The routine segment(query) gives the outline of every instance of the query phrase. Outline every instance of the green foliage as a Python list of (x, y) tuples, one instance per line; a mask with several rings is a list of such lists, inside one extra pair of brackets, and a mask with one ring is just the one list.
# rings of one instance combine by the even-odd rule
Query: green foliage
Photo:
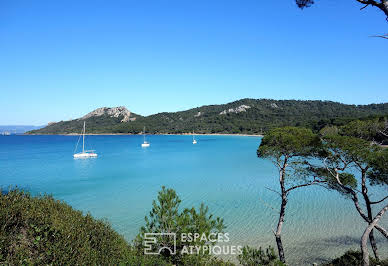
[[(339, 175), (339, 179), (342, 184), (346, 186), (350, 187), (354, 189), (357, 187), (357, 181), (354, 175), (349, 173), (340, 173)], [(334, 186), (334, 182), (337, 186), (337, 182), (334, 181), (333, 178), (330, 178), (328, 183), (330, 184), (328, 185)]]
[(296, 0), (296, 3), (299, 8), (304, 9), (302, 8), (307, 8), (314, 4), (314, 1), (312, 0)]
[[(333, 175), (335, 172), (333, 168), (329, 168), (310, 165), (312, 166), (309, 169), (312, 175), (316, 176), (321, 178), (321, 180), (325, 180), (325, 186), (327, 186), (327, 188), (336, 190), (341, 193), (347, 195), (348, 191), (343, 189), (338, 183), (336, 178)], [(338, 177), (340, 181), (343, 185), (353, 189), (357, 188), (357, 180), (354, 175), (349, 173), (344, 172), (340, 172)]]
[[(142, 254), (144, 253), (140, 253), (136, 250), (135, 250), (133, 251), (132, 251), (127, 255), (125, 260), (120, 263), (119, 265), (126, 265), (133, 266), (131, 265), (158, 266), (174, 266), (174, 265), (164, 260), (159, 256), (147, 255)], [(99, 265), (104, 265), (102, 264), (96, 264)]]
[[(348, 250), (345, 254), (338, 258), (337, 258), (326, 264), (323, 264), (323, 266), (361, 266), (362, 264), (362, 253), (359, 251)], [(383, 261), (377, 262), (374, 258), (370, 257), (370, 266), (379, 266), (377, 265), (384, 266), (388, 266), (388, 259), (387, 259)]]
[(190, 266), (195, 265), (214, 266), (235, 266), (235, 264), (229, 261), (225, 261), (216, 257), (212, 256), (196, 255), (192, 255), (188, 256), (183, 256), (181, 261), (174, 265), (185, 265)]
[[(149, 215), (145, 219), (146, 225), (141, 228), (139, 233), (134, 242), (139, 252), (144, 252), (144, 233), (176, 233), (176, 255), (171, 254), (169, 250), (163, 249), (161, 254), (166, 261), (174, 263), (192, 265), (195, 261), (195, 265), (210, 261), (217, 262), (206, 253), (199, 256), (182, 253), (183, 247), (188, 244), (194, 246), (212, 245), (216, 242), (210, 242), (199, 238), (188, 243), (182, 241), (182, 234), (193, 234), (197, 233), (202, 236), (203, 235), (209, 236), (210, 233), (221, 233), (225, 228), (222, 218), (214, 218), (212, 214), (208, 214), (208, 208), (202, 203), (198, 211), (194, 207), (190, 209), (186, 208), (180, 211), (180, 205), (181, 201), (179, 197), (173, 189), (166, 189), (164, 186), (158, 194), (157, 201), (153, 201), (153, 208)], [(166, 236), (157, 237), (157, 244), (152, 248), (157, 251), (161, 247), (168, 247), (172, 252), (174, 248), (174, 239)]]
[[(73, 209), (65, 203), (54, 199), (50, 196), (34, 196), (18, 190), (11, 190), (6, 193), (0, 191), (0, 264), (19, 265), (23, 264), (34, 265), (168, 265), (175, 259), (167, 259), (162, 256), (144, 255), (143, 251), (130, 245), (104, 221), (95, 219), (89, 214), (85, 215)], [(154, 209), (146, 226), (141, 231), (151, 229), (156, 232), (164, 230), (169, 226), (172, 231), (175, 225), (180, 232), (219, 232), (224, 228), (222, 220), (218, 218), (214, 219), (208, 212), (207, 208), (203, 204), (197, 212), (194, 208), (178, 211), (180, 200), (174, 191), (163, 188), (158, 197), (159, 202), (154, 204)], [(206, 254), (195, 256), (184, 256), (180, 258), (179, 265), (234, 265)], [(201, 240), (194, 244), (204, 244)]]
[[(383, 0), (376, 0), (366, 1), (356, 0), (357, 3), (361, 4), (365, 4), (367, 5), (363, 7), (360, 9), (364, 9), (364, 7), (371, 5), (371, 6), (376, 7), (381, 10), (385, 14), (386, 18), (387, 21), (388, 19), (388, 8), (385, 3), (387, 3)], [(295, 0), (296, 3), (299, 8), (302, 9), (307, 8), (314, 4), (316, 2), (313, 0)], [(386, 35), (376, 36), (384, 39), (388, 39), (388, 34), (384, 34)]]
[[(335, 190), (342, 194), (343, 196), (350, 197), (349, 191), (343, 187), (344, 185), (348, 188), (355, 189), (357, 188), (357, 180), (353, 174), (348, 173), (344, 172), (345, 173), (339, 173), (339, 179), (340, 181), (343, 186), (339, 185), (336, 179), (332, 174), (328, 173), (327, 169), (325, 169), (320, 172), (322, 172), (321, 177), (325, 177), (326, 182), (325, 184), (329, 190), (330, 189)], [(330, 170), (333, 172), (333, 169)]]
[(242, 254), (238, 255), (238, 259), (240, 264), (244, 266), (256, 266), (254, 265), (263, 266), (285, 266), (285, 264), (280, 261), (276, 255), (274, 250), (271, 246), (264, 252), (261, 247), (258, 249), (253, 248), (248, 246), (244, 246), (246, 247), (243, 247)]
[(340, 160), (339, 159), (345, 160), (348, 164), (353, 163), (360, 166), (369, 164), (373, 161), (377, 160), (376, 155), (377, 157), (382, 148), (377, 145), (373, 145), (368, 141), (358, 138), (354, 137), (335, 135), (327, 136), (323, 138), (326, 147), (332, 154), (331, 160), (332, 159)]
[(321, 143), (318, 135), (314, 134), (310, 129), (291, 127), (286, 127), (282, 128), (277, 128), (272, 130), (267, 134), (263, 138), (259, 148), (257, 152), (258, 157), (269, 158), (273, 157), (277, 160), (285, 156), (289, 158), (294, 157), (301, 157), (312, 156), (321, 152)]
[(327, 125), (329, 126), (326, 126), (319, 131), (320, 135), (325, 136), (337, 135), (339, 132), (339, 130), (337, 126)]
[(27, 193), (16, 190), (12, 190), (5, 194), (0, 191), (0, 264), (19, 265), (23, 264), (42, 265), (116, 265), (120, 263), (126, 264), (161, 265), (162, 261), (158, 258), (150, 258), (143, 256), (138, 256), (121, 236), (114, 231), (105, 221), (97, 220), (88, 215), (84, 215), (79, 211), (75, 211), (68, 205), (49, 196), (41, 196), (33, 197)]
[[(111, 117), (108, 115), (102, 115), (100, 116), (95, 116), (88, 118), (84, 120), (78, 119), (67, 121), (61, 121), (57, 123), (51, 124), (41, 129), (28, 132), (28, 134), (80, 134), (83, 128), (83, 122), (86, 121), (86, 133), (102, 133), (113, 132), (114, 128), (118, 125), (120, 125), (123, 118), (123, 116), (115, 117)], [(132, 113), (131, 116), (138, 117), (138, 115)]]
[(369, 141), (375, 141), (379, 143), (388, 143), (388, 138), (379, 132), (386, 130), (385, 129), (387, 126), (387, 117), (382, 117), (366, 120), (358, 120), (352, 121), (340, 128), (340, 134), (343, 135), (350, 136), (363, 139)]
[(377, 150), (374, 155), (369, 162), (370, 166), (370, 170), (368, 172), (368, 178), (372, 186), (373, 185), (388, 185), (388, 149), (386, 148), (385, 148)]
[[(204, 106), (174, 113), (160, 113), (144, 117), (136, 115), (137, 120), (121, 123), (121, 117), (113, 118), (108, 116), (92, 117), (86, 120), (88, 133), (126, 133), (139, 134), (146, 125), (147, 132), (152, 134), (171, 133), (189, 133), (194, 131), (198, 133), (228, 133), (259, 134), (278, 127), (289, 126), (305, 127), (317, 132), (327, 125), (341, 126), (352, 120), (359, 118), (364, 118), (375, 115), (388, 115), (388, 104), (374, 104), (361, 106), (349, 105), (327, 101), (310, 101), (255, 99), (242, 99), (228, 104)], [(83, 120), (71, 120), (53, 124), (42, 129), (29, 132), (36, 134), (56, 134), (77, 133), (81, 132)], [(224, 114), (219, 113), (237, 108), (243, 105), (251, 107), (244, 112), (228, 112)]]
[(335, 178), (335, 169), (338, 170), (340, 182), (349, 188), (353, 189), (357, 189), (357, 180), (353, 174), (346, 172), (353, 167), (357, 169), (361, 172), (364, 169), (369, 169), (366, 176), (372, 185), (380, 184), (381, 185), (388, 185), (388, 150), (380, 147), (360, 138), (337, 135), (327, 135), (322, 138), (326, 152), (321, 154), (321, 158), (325, 161), (325, 167), (311, 167), (310, 169), (315, 175), (326, 179), (328, 188), (336, 190), (343, 194), (348, 195), (349, 191), (338, 184), (337, 180)]

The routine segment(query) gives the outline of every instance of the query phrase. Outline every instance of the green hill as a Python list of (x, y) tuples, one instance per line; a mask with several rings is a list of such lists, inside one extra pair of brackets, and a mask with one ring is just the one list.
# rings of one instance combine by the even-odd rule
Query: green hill
[[(189, 133), (194, 131), (198, 133), (232, 133), (255, 134), (264, 132), (271, 128), (285, 126), (302, 126), (318, 130), (329, 124), (341, 125), (352, 120), (366, 117), (388, 115), (388, 103), (364, 105), (348, 105), (336, 102), (326, 101), (277, 100), (263, 99), (244, 99), (221, 105), (209, 105), (178, 112), (166, 112), (148, 116), (135, 115), (133, 121), (121, 122), (120, 117), (111, 117), (107, 115), (89, 117), (85, 119), (89, 133), (140, 133), (145, 125), (148, 133)], [(76, 133), (80, 132), (84, 119), (78, 119), (69, 121), (56, 123), (39, 130), (29, 131), (33, 134), (47, 134)]]
[(55, 123), (51, 123), (47, 126), (37, 130), (33, 130), (26, 133), (29, 134), (64, 134), (81, 133), (83, 126), (84, 120), (87, 125), (87, 133), (106, 133), (113, 132), (114, 128), (119, 124), (134, 121), (140, 116), (129, 111), (124, 107), (118, 107), (112, 108), (102, 107), (104, 108), (99, 108), (78, 119), (71, 120), (67, 121), (62, 121)]

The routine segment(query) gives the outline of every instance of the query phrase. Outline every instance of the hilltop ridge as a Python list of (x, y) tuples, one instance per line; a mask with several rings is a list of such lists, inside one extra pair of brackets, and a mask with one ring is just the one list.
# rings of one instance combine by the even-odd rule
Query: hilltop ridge
[(243, 99), (232, 102), (218, 105), (208, 105), (177, 112), (164, 112), (147, 116), (136, 115), (123, 106), (110, 108), (106, 107), (99, 108), (78, 119), (50, 124), (44, 128), (28, 132), (28, 134), (64, 134), (79, 133), (82, 127), (83, 121), (87, 121), (87, 133), (127, 133), (136, 134), (141, 133), (145, 125), (148, 132), (152, 134), (187, 133), (195, 131), (197, 133), (232, 133), (255, 134), (262, 133), (274, 127), (287, 126), (302, 126), (318, 130), (328, 124), (340, 124), (351, 120), (375, 116), (383, 116), (388, 115), (388, 103), (361, 105), (349, 105), (331, 101), (307, 100), (283, 100), (261, 99)]
[(119, 122), (125, 122), (132, 121), (136, 120), (136, 116), (131, 117), (132, 113), (125, 107), (124, 106), (121, 106), (117, 107), (108, 108), (110, 107), (104, 107), (98, 108), (78, 119), (83, 120), (85, 120), (92, 117), (96, 117), (106, 115), (112, 117), (119, 118), (117, 117), (122, 117), (121, 121)]
[(130, 111), (124, 106), (120, 106), (118, 107), (104, 107), (98, 108), (79, 118), (67, 121), (51, 122), (45, 127), (37, 130), (33, 130), (26, 133), (27, 134), (65, 134), (80, 133), (83, 125), (84, 120), (87, 124), (87, 133), (104, 133), (111, 132), (115, 126), (124, 123), (135, 121), (140, 116)]

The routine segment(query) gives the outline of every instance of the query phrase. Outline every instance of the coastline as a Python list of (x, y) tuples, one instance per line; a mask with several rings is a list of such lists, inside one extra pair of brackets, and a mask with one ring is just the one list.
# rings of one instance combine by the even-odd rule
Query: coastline
[[(198, 134), (188, 133), (179, 133), (181, 134), (175, 133), (170, 133), (172, 134), (166, 133), (162, 133), (158, 134), (145, 134), (148, 135), (165, 135), (163, 136), (174, 135), (178, 136), (181, 135), (186, 135), (193, 136), (191, 135), (200, 136), (236, 136), (257, 137), (262, 137), (265, 135), (257, 134), (238, 134), (218, 133), (207, 133), (203, 134), (199, 133)], [(141, 135), (143, 134), (123, 133), (88, 133), (84, 135), (98, 135), (105, 136), (103, 135), (109, 136), (113, 136), (118, 135), (116, 136), (135, 135)], [(20, 134), (23, 135), (52, 135), (71, 136), (78, 136), (83, 134), (75, 133), (69, 133), (67, 134)]]

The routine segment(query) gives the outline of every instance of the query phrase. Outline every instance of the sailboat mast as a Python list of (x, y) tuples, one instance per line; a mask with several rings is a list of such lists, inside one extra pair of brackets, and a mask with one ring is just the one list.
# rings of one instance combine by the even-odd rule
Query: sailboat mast
[(144, 125), (143, 132), (143, 141), (145, 144), (145, 127)]
[(85, 122), (84, 120), (83, 133), (83, 147), (82, 151), (84, 154), (84, 146), (85, 132)]

